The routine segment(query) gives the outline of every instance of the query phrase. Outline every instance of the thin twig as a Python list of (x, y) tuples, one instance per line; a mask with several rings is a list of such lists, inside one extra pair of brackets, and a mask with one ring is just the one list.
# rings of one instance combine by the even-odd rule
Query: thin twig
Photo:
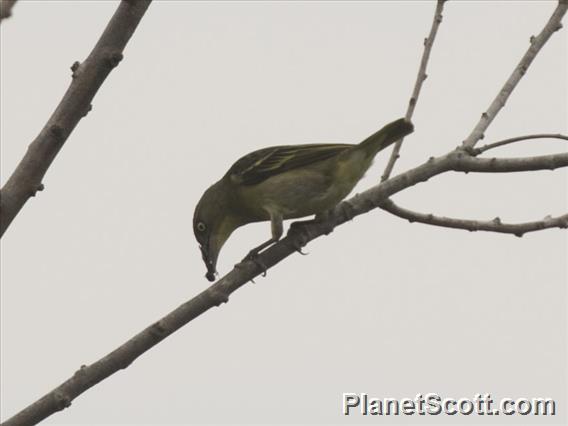
[(561, 21), (568, 7), (568, 2), (565, 0), (560, 0), (556, 8), (548, 22), (538, 36), (534, 36), (530, 37), (530, 46), (487, 110), (481, 114), (481, 118), (468, 137), (463, 142), (462, 146), (471, 151), (477, 142), (484, 137), (484, 133), (490, 124), (505, 105), (511, 94), (521, 79), (525, 74), (536, 56), (554, 32), (559, 31), (562, 27)]
[(476, 148), (472, 149), (472, 154), (476, 156), (486, 151), (502, 146), (521, 141), (536, 139), (557, 139), (568, 140), (568, 136), (560, 134), (531, 134), (533, 135), (528, 135), (510, 138), (499, 141)]
[(538, 156), (509, 158), (484, 158), (474, 157), (458, 150), (455, 151), (455, 161), (451, 170), (464, 172), (501, 173), (518, 172), (542, 170), (555, 170), (555, 169), (568, 166), (568, 153), (562, 153)]
[(449, 228), (466, 230), (471, 232), (480, 231), (485, 231), (512, 234), (521, 238), (524, 234), (545, 229), (555, 228), (568, 229), (568, 213), (558, 217), (552, 217), (548, 216), (541, 220), (515, 224), (503, 223), (499, 217), (486, 221), (463, 219), (453, 218), (421, 213), (410, 210), (399, 206), (388, 198), (384, 203), (381, 203), (380, 208), (401, 218), (406, 219), (411, 223), (416, 222), (436, 226)]
[(12, 14), (12, 10), (17, 0), (0, 0), (0, 22), (4, 19), (9, 18)]
[(72, 66), (72, 82), (56, 109), (40, 133), (29, 146), (25, 155), (0, 192), (0, 238), (27, 201), (43, 188), (42, 179), (56, 156), (77, 124), (91, 110), (91, 101), (111, 71), (123, 58), (122, 52), (147, 9), (151, 0), (139, 0), (135, 1), (123, 0), (120, 4), (93, 50), (83, 63), (75, 62)]
[[(405, 117), (407, 121), (411, 121), (423, 84), (427, 77), (426, 70), (430, 55), (436, 36), (439, 27), (443, 19), (443, 11), (445, 0), (438, 0), (437, 3), (432, 24), (429, 35), (424, 41), (424, 49), (420, 64), (418, 73), (414, 88), (408, 105)], [(381, 182), (387, 180), (390, 176), (396, 162), (400, 156), (400, 151), (404, 138), (396, 142), (392, 150), (389, 160), (381, 178)]]

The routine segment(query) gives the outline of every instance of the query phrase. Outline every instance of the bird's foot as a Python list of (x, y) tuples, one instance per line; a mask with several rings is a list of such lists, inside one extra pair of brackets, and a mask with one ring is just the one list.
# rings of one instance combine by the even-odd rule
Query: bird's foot
[(252, 262), (258, 266), (262, 271), (262, 275), (264, 278), (267, 274), (267, 267), (260, 259), (258, 250), (254, 249), (252, 249), (243, 260), (237, 265), (239, 265), (246, 262)]
[(293, 247), (295, 251), (304, 256), (310, 254), (302, 250), (305, 244), (303, 241), (299, 241), (296, 239), (292, 239), (291, 243), (292, 249)]
[(290, 227), (288, 234), (292, 237), (291, 242), (292, 247), (299, 253), (302, 255), (307, 255), (308, 253), (303, 252), (302, 249), (308, 242), (310, 239), (310, 234), (307, 226), (317, 222), (314, 220), (305, 221), (293, 222)]
[(312, 220), (309, 221), (303, 221), (293, 222), (290, 226), (288, 233), (290, 235), (298, 235), (301, 240), (301, 246), (304, 246), (308, 241), (310, 236), (309, 231), (306, 226), (315, 222)]

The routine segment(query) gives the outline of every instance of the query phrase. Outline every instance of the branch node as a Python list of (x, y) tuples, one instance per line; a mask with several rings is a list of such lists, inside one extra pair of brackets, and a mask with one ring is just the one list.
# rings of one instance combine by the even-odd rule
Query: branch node
[[(209, 292), (215, 306), (219, 306), (224, 303), (227, 303), (229, 300), (229, 296), (225, 293), (221, 291), (213, 289)], [(254, 281), (250, 280), (254, 283)]]
[(116, 67), (121, 61), (123, 58), (123, 54), (119, 52), (117, 52), (109, 55), (107, 59), (107, 64), (112, 68)]
[(79, 61), (75, 61), (71, 66), (70, 68), (72, 72), (72, 76), (73, 80), (78, 74), (78, 71), (80, 67), (81, 63)]
[(415, 106), (417, 101), (415, 97), (411, 97), (409, 101), (409, 105), (412, 107), (414, 107)]
[(534, 35), (531, 35), (530, 39), (529, 39), (531, 44), (534, 43), (534, 42), (536, 38)]
[(424, 73), (422, 75), (422, 80), (424, 81), (428, 78), (428, 74)]
[(556, 26), (554, 30), (555, 32), (561, 30), (563, 27), (563, 25), (560, 21), (557, 26)]
[(523, 65), (519, 67), (519, 71), (521, 75), (525, 75), (526, 71), (527, 73), (528, 66), (523, 64)]
[(61, 392), (58, 391), (53, 394), (55, 401), (55, 405), (57, 410), (60, 411), (64, 409), (69, 407), (71, 404), (71, 398), (67, 395)]
[(34, 188), (30, 191), (30, 195), (31, 197), (35, 197), (37, 192), (39, 191), (43, 191), (45, 187), (44, 186), (41, 182), (39, 185)]
[(488, 115), (487, 112), (483, 112), (481, 115), (482, 119), (488, 119)]
[(470, 156), (476, 156), (480, 154), (481, 152), (480, 150), (475, 148), (471, 146), (460, 146), (456, 149), (463, 154), (466, 154)]
[(495, 224), (498, 225), (502, 224), (500, 217), (496, 217), (491, 221)]
[(82, 116), (83, 117), (87, 116), (88, 114), (92, 109), (92, 104), (88, 104), (88, 106), (86, 107), (84, 112)]
[(86, 374), (86, 370), (87, 366), (83, 364), (79, 368), (75, 373), (74, 376), (77, 377), (82, 376)]
[(519, 238), (522, 238), (524, 234), (523, 232), (517, 232), (513, 234), (515, 235), (515, 236)]

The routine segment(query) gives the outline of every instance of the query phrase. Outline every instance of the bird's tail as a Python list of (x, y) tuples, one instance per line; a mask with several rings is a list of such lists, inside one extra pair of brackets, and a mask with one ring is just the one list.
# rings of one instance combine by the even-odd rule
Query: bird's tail
[(414, 128), (413, 124), (405, 119), (401, 118), (386, 125), (381, 129), (360, 143), (359, 146), (366, 151), (367, 155), (374, 157), (379, 152), (398, 140), (413, 132)]

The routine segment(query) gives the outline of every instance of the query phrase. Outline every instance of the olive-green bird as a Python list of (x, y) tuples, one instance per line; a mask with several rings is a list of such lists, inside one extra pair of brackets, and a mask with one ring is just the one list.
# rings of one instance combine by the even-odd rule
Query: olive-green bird
[(206, 278), (211, 281), (215, 280), (217, 259), (221, 248), (235, 229), (248, 223), (271, 220), (272, 237), (248, 254), (253, 256), (280, 239), (283, 233), (283, 220), (303, 217), (316, 214), (316, 218), (334, 207), (349, 194), (371, 165), (377, 153), (413, 131), (413, 125), (403, 118), (389, 124), (357, 145), (347, 144), (318, 144), (275, 146), (257, 150), (239, 159), (220, 180), (205, 191), (195, 210), (193, 222), (194, 232), (207, 268)]

